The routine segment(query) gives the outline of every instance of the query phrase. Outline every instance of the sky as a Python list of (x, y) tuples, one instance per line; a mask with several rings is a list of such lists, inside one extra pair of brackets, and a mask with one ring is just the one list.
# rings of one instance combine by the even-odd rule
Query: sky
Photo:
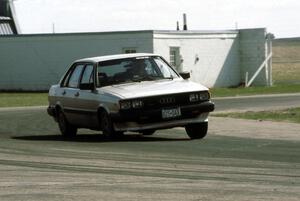
[(13, 0), (22, 34), (41, 33), (54, 33), (85, 32), (120, 31), (135, 30), (176, 30), (176, 21), (179, 21), (182, 30), (182, 14), (187, 13), (188, 30), (219, 30), (251, 28), (257, 28), (266, 27), (267, 31), (273, 33), (276, 38), (295, 37), (300, 37), (300, 0), (254, 0), (250, 1), (240, 0)]

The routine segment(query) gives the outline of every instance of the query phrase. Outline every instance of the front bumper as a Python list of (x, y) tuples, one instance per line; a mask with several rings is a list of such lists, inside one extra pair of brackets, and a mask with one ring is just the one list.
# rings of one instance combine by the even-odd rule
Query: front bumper
[(182, 119), (178, 119), (160, 122), (151, 123), (147, 123), (127, 122), (115, 122), (114, 125), (114, 129), (117, 131), (133, 131), (135, 132), (140, 131), (153, 129), (154, 130), (160, 129), (164, 129), (176, 127), (181, 127), (185, 126), (189, 124), (193, 124), (197, 123), (206, 122), (208, 121), (208, 114), (210, 113), (202, 113), (202, 114), (197, 117), (198, 118)]
[(151, 110), (120, 111), (120, 113), (116, 113), (111, 115), (112, 121), (114, 122), (114, 126), (115, 130), (120, 131), (138, 131), (150, 129), (157, 129), (177, 127), (195, 123), (206, 122), (208, 117), (208, 114), (214, 110), (214, 103), (210, 101), (200, 103), (191, 105), (180, 106), (181, 114), (180, 116), (172, 119), (162, 119), (162, 110), (167, 108), (162, 108)]

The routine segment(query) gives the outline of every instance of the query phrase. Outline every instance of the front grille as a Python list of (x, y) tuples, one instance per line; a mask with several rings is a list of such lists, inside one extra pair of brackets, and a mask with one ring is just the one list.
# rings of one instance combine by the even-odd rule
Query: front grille
[(176, 103), (176, 101), (175, 97), (171, 96), (169, 97), (163, 97), (159, 98), (159, 101), (161, 105), (165, 105), (172, 104)]
[(155, 109), (172, 107), (177, 106), (182, 106), (189, 105), (193, 104), (189, 101), (189, 97), (190, 93), (184, 93), (182, 94), (173, 94), (160, 96), (156, 96), (144, 98), (142, 100), (144, 104), (144, 109)]
[[(147, 123), (164, 121), (168, 121), (171, 119), (162, 119), (162, 109), (169, 109), (181, 107), (181, 116), (177, 117), (171, 120), (178, 119), (192, 118), (198, 116), (202, 112), (206, 112), (201, 110), (201, 104), (209, 100), (190, 102), (190, 96), (191, 92), (188, 93), (172, 94), (157, 96), (148, 97), (137, 99), (143, 101), (143, 108), (123, 110), (120, 111), (121, 119), (125, 121), (135, 121), (141, 123)], [(196, 91), (191, 93), (197, 93)]]

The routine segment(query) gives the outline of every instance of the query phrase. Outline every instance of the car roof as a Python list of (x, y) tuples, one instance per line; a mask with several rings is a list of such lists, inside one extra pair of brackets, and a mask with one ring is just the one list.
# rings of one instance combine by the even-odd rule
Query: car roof
[(119, 59), (123, 59), (130, 58), (139, 57), (154, 56), (158, 56), (160, 55), (149, 53), (133, 53), (129, 54), (122, 54), (110, 55), (94, 57), (80, 59), (75, 61), (76, 62), (95, 62), (95, 63), (103, 61)]

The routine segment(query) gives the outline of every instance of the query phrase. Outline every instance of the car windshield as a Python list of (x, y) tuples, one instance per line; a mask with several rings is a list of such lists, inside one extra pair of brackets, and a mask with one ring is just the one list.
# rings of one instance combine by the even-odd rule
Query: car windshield
[(98, 79), (98, 87), (101, 87), (111, 85), (124, 83), (131, 82), (136, 82), (156, 80), (163, 79), (171, 79), (179, 77), (177, 73), (163, 60), (159, 57), (138, 57), (134, 58), (130, 58), (111, 60), (107, 61), (99, 62), (97, 71)]

